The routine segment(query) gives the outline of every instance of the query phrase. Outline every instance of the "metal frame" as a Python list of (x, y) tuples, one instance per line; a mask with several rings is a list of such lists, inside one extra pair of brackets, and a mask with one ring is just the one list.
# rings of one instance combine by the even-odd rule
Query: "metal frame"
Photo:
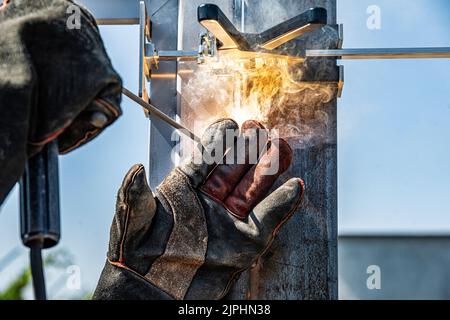
[[(154, 19), (161, 18), (160, 10), (165, 9), (170, 2), (165, 0), (78, 0), (80, 4), (85, 5), (94, 16), (99, 25), (139, 25), (139, 77), (138, 94), (147, 104), (150, 100), (160, 107), (160, 111), (175, 119), (177, 110), (176, 98), (174, 102), (169, 93), (163, 92), (158, 87), (163, 86), (170, 88), (166, 90), (171, 91), (170, 87), (173, 86), (175, 91), (175, 79), (159, 78), (160, 74), (164, 74), (168, 69), (170, 74), (176, 74), (176, 65), (174, 70), (173, 60), (179, 60), (180, 52), (170, 50), (157, 52), (152, 42), (154, 35), (152, 31), (152, 23), (150, 16)], [(150, 165), (149, 172), (149, 181), (152, 188), (159, 184), (169, 168), (171, 150), (175, 142), (170, 140), (172, 129), (165, 126), (159, 118), (154, 118), (143, 108), (150, 121), (149, 148), (158, 150), (158, 153), (150, 153), (149, 158)], [(171, 42), (167, 37), (176, 38), (176, 34), (163, 35), (158, 31), (156, 35), (157, 40), (163, 42)], [(183, 54), (188, 58), (193, 52)], [(162, 26), (159, 30), (165, 30)], [(194, 52), (196, 58), (198, 53)], [(166, 154), (168, 158), (162, 156)], [(154, 12), (149, 14), (150, 10)]]
[[(167, 1), (110, 0), (78, 0), (82, 3), (89, 3), (89, 8), (94, 14), (99, 24), (140, 24), (140, 92), (144, 99), (155, 99), (155, 104), (167, 106), (162, 111), (175, 118), (177, 113), (177, 108), (173, 101), (174, 92), (176, 92), (176, 79), (160, 79), (156, 77), (152, 78), (151, 61), (162, 62), (161, 75), (165, 69), (176, 76), (176, 61), (182, 59), (193, 59), (199, 52), (163, 51), (157, 51), (151, 39), (159, 45), (161, 39), (164, 44), (174, 42), (167, 39), (174, 36), (176, 41), (177, 34), (166, 33), (163, 37), (160, 33), (167, 32), (157, 25), (150, 30), (151, 21), (145, 11), (145, 7), (150, 8), (150, 2), (153, 6), (158, 7)], [(321, 212), (326, 212), (329, 226), (334, 228), (336, 224), (335, 217), (333, 212), (337, 210), (335, 201), (336, 197), (336, 144), (323, 146), (323, 150), (305, 150), (304, 160), (305, 164), (298, 163), (298, 171), (318, 178), (326, 184), (326, 190), (316, 190), (318, 194), (322, 191), (326, 198), (326, 208), (320, 208)], [(305, 50), (305, 58), (368, 59), (405, 58), (450, 58), (450, 48), (419, 48), (387, 49), (342, 49), (343, 35), (343, 28), (339, 26), (339, 40), (338, 49), (326, 50)], [(167, 172), (168, 167), (166, 151), (171, 149), (173, 144), (167, 140), (168, 131), (158, 124), (157, 119), (151, 119), (150, 132), (150, 149), (159, 151), (149, 155), (156, 158), (150, 158), (150, 183), (152, 187), (156, 186)], [(336, 230), (329, 231), (328, 239), (330, 247), (327, 252), (329, 259), (326, 284), (329, 298), (337, 298), (337, 289), (336, 250), (334, 241)], [(339, 66), (338, 96), (342, 93), (344, 82), (344, 73), (343, 66)], [(244, 17), (245, 7), (236, 6), (235, 15)], [(309, 288), (305, 298), (321, 296)], [(326, 109), (333, 118), (336, 106), (334, 103)], [(151, 80), (151, 86), (155, 94), (147, 91), (147, 80)], [(151, 31), (159, 33), (159, 37), (152, 38)], [(157, 91), (158, 87), (165, 88), (166, 92)], [(176, 20), (176, 13), (173, 9), (174, 16), (169, 18)], [(308, 270), (317, 271), (312, 267)], [(158, 69), (154, 74), (158, 76)], [(240, 0), (234, 0), (238, 4)], [(130, 5), (134, 2), (136, 6)], [(240, 21), (243, 26), (244, 21)], [(328, 20), (332, 23), (336, 22)]]
[[(191, 61), (196, 60), (200, 61), (198, 51), (162, 50), (158, 51), (155, 45), (151, 40), (151, 22), (148, 16), (146, 1), (132, 0), (98, 0), (94, 1), (84, 0), (79, 1), (83, 4), (89, 3), (89, 9), (94, 13), (98, 24), (114, 25), (139, 24), (140, 28), (139, 94), (145, 101), (149, 101), (149, 95), (147, 87), (150, 81), (152, 68), (157, 68), (160, 61)], [(450, 47), (424, 48), (381, 48), (367, 49), (363, 48), (345, 49), (342, 48), (343, 38), (343, 25), (337, 25), (340, 39), (337, 49), (315, 50), (305, 50), (305, 58), (316, 58), (320, 57), (327, 58), (360, 60), (371, 59), (413, 59), (450, 58)], [(344, 84), (344, 70), (342, 65), (339, 69), (338, 97), (341, 97)], [(240, 13), (241, 19), (243, 12), (241, 2), (235, 0), (236, 12)], [(133, 1), (140, 5), (134, 7), (129, 4)]]

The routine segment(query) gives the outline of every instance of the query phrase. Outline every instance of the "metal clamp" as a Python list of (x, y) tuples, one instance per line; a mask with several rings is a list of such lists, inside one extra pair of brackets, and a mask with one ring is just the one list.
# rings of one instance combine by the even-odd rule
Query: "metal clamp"
[(215, 35), (219, 42), (218, 47), (219, 50), (228, 50), (236, 49), (242, 51), (272, 51), (279, 47), (285, 43), (324, 26), (327, 22), (327, 13), (326, 9), (318, 7), (310, 9), (259, 34), (240, 33), (217, 5), (211, 4), (203, 4), (198, 7), (198, 21), (208, 30)]
[(157, 69), (158, 67), (159, 61), (196, 61), (200, 64), (205, 62), (205, 57), (212, 57), (216, 55), (216, 50), (217, 50), (215, 37), (211, 33), (207, 32), (200, 35), (200, 43), (197, 51), (168, 50), (157, 50), (155, 44), (150, 41), (145, 44), (145, 56), (146, 70), (150, 71), (152, 67)]
[[(217, 5), (211, 4), (203, 4), (198, 7), (198, 21), (209, 31), (200, 35), (199, 51), (171, 51), (157, 50), (156, 46), (151, 40), (150, 31), (146, 32), (144, 30), (150, 30), (150, 22), (146, 15), (145, 4), (143, 0), (140, 5), (141, 16), (140, 20), (141, 28), (141, 52), (143, 52), (143, 68), (146, 75), (149, 79), (152, 68), (157, 68), (159, 61), (169, 61), (173, 60), (182, 61), (196, 61), (199, 63), (204, 63), (207, 56), (215, 56), (218, 50), (222, 51), (229, 50), (236, 50), (241, 51), (243, 56), (250, 58), (257, 56), (264, 56), (268, 55), (280, 57), (285, 56), (281, 53), (277, 53), (276, 49), (285, 43), (306, 33), (321, 27), (326, 24), (327, 16), (326, 10), (322, 8), (313, 8), (289, 20), (279, 24), (259, 34), (254, 34), (240, 33), (220, 9)], [(297, 60), (303, 60), (303, 58), (297, 58)]]

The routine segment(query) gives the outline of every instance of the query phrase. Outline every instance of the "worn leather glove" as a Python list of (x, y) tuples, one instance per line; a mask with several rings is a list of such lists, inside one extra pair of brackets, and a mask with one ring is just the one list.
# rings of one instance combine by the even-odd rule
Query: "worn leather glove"
[[(290, 218), (302, 201), (304, 189), (303, 181), (297, 178), (291, 179), (267, 196), (277, 178), (289, 167), (292, 157), (292, 151), (287, 143), (279, 138), (271, 140), (263, 127), (257, 121), (248, 121), (244, 123), (239, 134), (230, 139), (229, 131), (238, 132), (238, 125), (232, 120), (226, 119), (213, 123), (206, 131), (202, 138), (203, 149), (197, 149), (193, 157), (170, 173), (157, 189), (154, 197), (147, 183), (145, 171), (143, 165), (136, 165), (128, 172), (118, 193), (117, 209), (111, 229), (108, 258), (94, 295), (94, 299), (219, 299), (225, 296), (234, 282), (243, 271), (250, 268), (265, 253), (283, 224)], [(217, 150), (228, 150), (224, 158)]]
[[(60, 153), (67, 153), (90, 141), (111, 124), (121, 115), (120, 103), (122, 82), (120, 77), (114, 69), (107, 54), (94, 18), (84, 9), (67, 0), (14, 0), (3, 3), (0, 9), (0, 168), (0, 205), (23, 172), (27, 159), (37, 153), (49, 142), (57, 138)], [(80, 12), (80, 28), (69, 29), (68, 19), (77, 7)]]

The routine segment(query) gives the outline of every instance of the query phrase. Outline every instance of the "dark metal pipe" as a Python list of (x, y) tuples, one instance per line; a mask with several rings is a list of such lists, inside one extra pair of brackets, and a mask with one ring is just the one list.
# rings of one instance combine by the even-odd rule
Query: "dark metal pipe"
[(34, 293), (37, 300), (46, 300), (45, 283), (42, 258), (42, 249), (55, 246), (59, 242), (60, 236), (60, 219), (59, 196), (58, 161), (58, 146), (56, 141), (51, 141), (40, 152), (29, 159), (20, 183), (20, 218), (21, 236), (23, 244), (30, 248), (30, 263), (33, 282)]

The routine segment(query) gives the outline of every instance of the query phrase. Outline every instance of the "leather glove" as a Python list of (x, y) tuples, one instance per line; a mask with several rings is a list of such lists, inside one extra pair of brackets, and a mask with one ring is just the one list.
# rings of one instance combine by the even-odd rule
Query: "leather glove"
[[(136, 165), (128, 172), (118, 193), (117, 209), (111, 229), (108, 258), (94, 295), (94, 299), (219, 299), (225, 296), (234, 282), (242, 272), (250, 268), (265, 253), (283, 224), (290, 218), (302, 201), (304, 189), (303, 181), (297, 178), (291, 179), (268, 195), (275, 181), (289, 167), (292, 157), (292, 151), (286, 141), (279, 139), (271, 139), (263, 127), (257, 121), (246, 121), (240, 130), (233, 120), (225, 119), (216, 122), (207, 128), (202, 138), (202, 145), (189, 160), (173, 170), (158, 187), (154, 197), (147, 183), (145, 171), (143, 165)], [(217, 150), (228, 150), (224, 158)], [(229, 131), (234, 132), (234, 138), (230, 138)]]
[[(121, 115), (120, 103), (122, 83), (107, 54), (94, 19), (89, 12), (67, 0), (14, 0), (4, 3), (0, 10), (0, 167), (0, 204), (23, 172), (26, 160), (40, 151), (45, 144), (57, 138), (60, 153), (70, 152), (94, 138)], [(67, 25), (71, 7), (80, 9), (80, 29), (69, 29)]]

